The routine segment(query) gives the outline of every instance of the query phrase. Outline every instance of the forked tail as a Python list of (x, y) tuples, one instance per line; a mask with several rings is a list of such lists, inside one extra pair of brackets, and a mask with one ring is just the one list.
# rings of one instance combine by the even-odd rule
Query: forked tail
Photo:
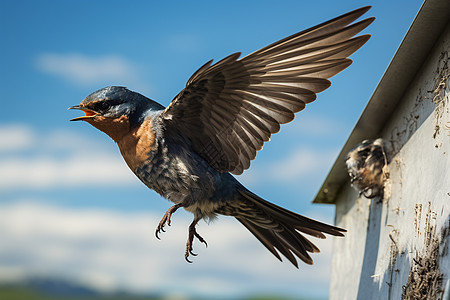
[(308, 252), (315, 253), (320, 252), (318, 248), (303, 235), (301, 233), (307, 234), (322, 239), (326, 238), (324, 233), (336, 236), (344, 236), (343, 232), (347, 230), (319, 222), (300, 215), (271, 203), (263, 199), (248, 191), (244, 191), (238, 190), (241, 196), (239, 200), (227, 204), (220, 213), (234, 216), (241, 223), (273, 254), (281, 261), (281, 258), (277, 250), (282, 254), (294, 265), (298, 267), (296, 256), (309, 265), (314, 263)]

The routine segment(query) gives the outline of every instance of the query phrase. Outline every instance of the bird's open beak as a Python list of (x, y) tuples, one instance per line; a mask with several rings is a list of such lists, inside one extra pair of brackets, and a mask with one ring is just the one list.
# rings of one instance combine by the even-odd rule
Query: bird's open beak
[(82, 110), (85, 114), (85, 116), (82, 116), (71, 119), (70, 121), (77, 121), (91, 119), (96, 116), (98, 115), (98, 113), (94, 111), (83, 107), (79, 105), (78, 105), (67, 108), (70, 110), (71, 109), (75, 109)]

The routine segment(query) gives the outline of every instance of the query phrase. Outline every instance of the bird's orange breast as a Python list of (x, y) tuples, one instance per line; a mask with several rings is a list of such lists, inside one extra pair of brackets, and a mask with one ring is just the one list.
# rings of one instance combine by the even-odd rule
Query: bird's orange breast
[(122, 155), (130, 169), (135, 172), (141, 166), (148, 161), (149, 157), (151, 151), (155, 145), (155, 133), (152, 124), (152, 120), (146, 120), (138, 127), (132, 130), (127, 134), (126, 134), (118, 141), (116, 141), (118, 145)]

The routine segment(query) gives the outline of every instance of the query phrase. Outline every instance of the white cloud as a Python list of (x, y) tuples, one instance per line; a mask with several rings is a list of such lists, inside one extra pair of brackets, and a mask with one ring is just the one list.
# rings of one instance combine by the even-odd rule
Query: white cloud
[(94, 155), (72, 155), (66, 158), (56, 159), (49, 157), (25, 158), (0, 159), (0, 190), (10, 190), (24, 188), (43, 188), (56, 187), (79, 186), (89, 186), (101, 184), (108, 185), (129, 185), (135, 181), (130, 171), (126, 169), (125, 163), (120, 157), (106, 153), (98, 153)]
[(328, 284), (332, 239), (320, 240), (312, 239), (323, 252), (314, 256), (315, 266), (300, 265), (300, 270), (295, 269), (286, 260), (282, 264), (276, 259), (244, 228), (237, 222), (229, 218), (222, 218), (212, 224), (199, 223), (198, 231), (208, 242), (208, 249), (198, 242), (193, 245), (199, 256), (193, 257), (194, 263), (189, 265), (184, 261), (183, 252), (191, 216), (181, 211), (174, 214), (172, 226), (167, 228), (160, 242), (153, 236), (154, 229), (161, 216), (157, 216), (151, 213), (123, 213), (100, 210), (73, 210), (20, 202), (20, 203), (0, 205), (0, 234), (3, 242), (0, 246), (0, 280), (17, 279), (32, 275), (55, 276), (73, 279), (105, 291), (123, 289), (138, 292), (155, 292), (175, 294), (179, 296), (186, 295), (217, 296), (232, 297), (251, 293), (266, 294), (282, 293), (289, 295), (326, 295)]
[(294, 121), (282, 127), (283, 132), (287, 132), (297, 135), (295, 136), (301, 135), (308, 136), (323, 137), (330, 138), (337, 134), (341, 134), (345, 130), (345, 126), (341, 122), (336, 119), (330, 119), (320, 115), (315, 114), (308, 112), (300, 112), (296, 117)]
[(305, 148), (294, 149), (288, 156), (277, 162), (271, 163), (272, 175), (273, 177), (283, 181), (289, 180), (290, 181), (295, 181), (302, 177), (309, 177), (314, 175), (325, 168), (329, 168), (336, 156), (337, 152), (335, 149), (331, 150), (318, 150), (309, 148)]
[(112, 55), (90, 56), (79, 53), (69, 53), (65, 54), (53, 53), (45, 53), (37, 56), (36, 65), (40, 71), (62, 77), (72, 83), (79, 86), (87, 86), (111, 84), (128, 86), (136, 89), (147, 90), (140, 80), (141, 73), (138, 66), (124, 58), (118, 55)]
[(267, 162), (255, 164), (240, 177), (242, 181), (253, 184), (255, 183), (262, 184), (269, 182), (283, 184), (290, 184), (298, 182), (302, 180), (309, 180), (316, 179), (320, 181), (320, 176), (324, 176), (329, 169), (337, 155), (339, 149), (317, 149), (309, 147), (299, 147), (290, 151), (286, 156)]
[(72, 131), (56, 130), (49, 132), (37, 132), (25, 125), (5, 125), (0, 127), (0, 133), (2, 133), (2, 141), (0, 145), (0, 153), (4, 152), (0, 159), (0, 191), (15, 190), (26, 188), (43, 188), (77, 186), (89, 186), (101, 184), (108, 185), (120, 185), (124, 186), (137, 184), (137, 180), (128, 168), (111, 141), (110, 148), (89, 137), (82, 137)]
[(11, 124), (0, 127), (0, 153), (8, 151), (14, 151), (26, 148), (30, 146), (34, 141), (34, 137), (32, 132), (30, 128), (24, 125), (20, 124)]

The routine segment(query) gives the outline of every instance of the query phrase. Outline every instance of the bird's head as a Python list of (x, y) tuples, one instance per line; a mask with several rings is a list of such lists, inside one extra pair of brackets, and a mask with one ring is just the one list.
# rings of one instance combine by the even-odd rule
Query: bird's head
[(85, 115), (69, 120), (72, 121), (85, 121), (107, 134), (116, 141), (125, 133), (137, 126), (139, 126), (150, 111), (157, 111), (165, 108), (156, 102), (151, 100), (140, 94), (129, 90), (124, 87), (110, 86), (101, 89), (89, 95), (78, 105), (70, 107), (69, 109), (76, 109), (84, 111)]

